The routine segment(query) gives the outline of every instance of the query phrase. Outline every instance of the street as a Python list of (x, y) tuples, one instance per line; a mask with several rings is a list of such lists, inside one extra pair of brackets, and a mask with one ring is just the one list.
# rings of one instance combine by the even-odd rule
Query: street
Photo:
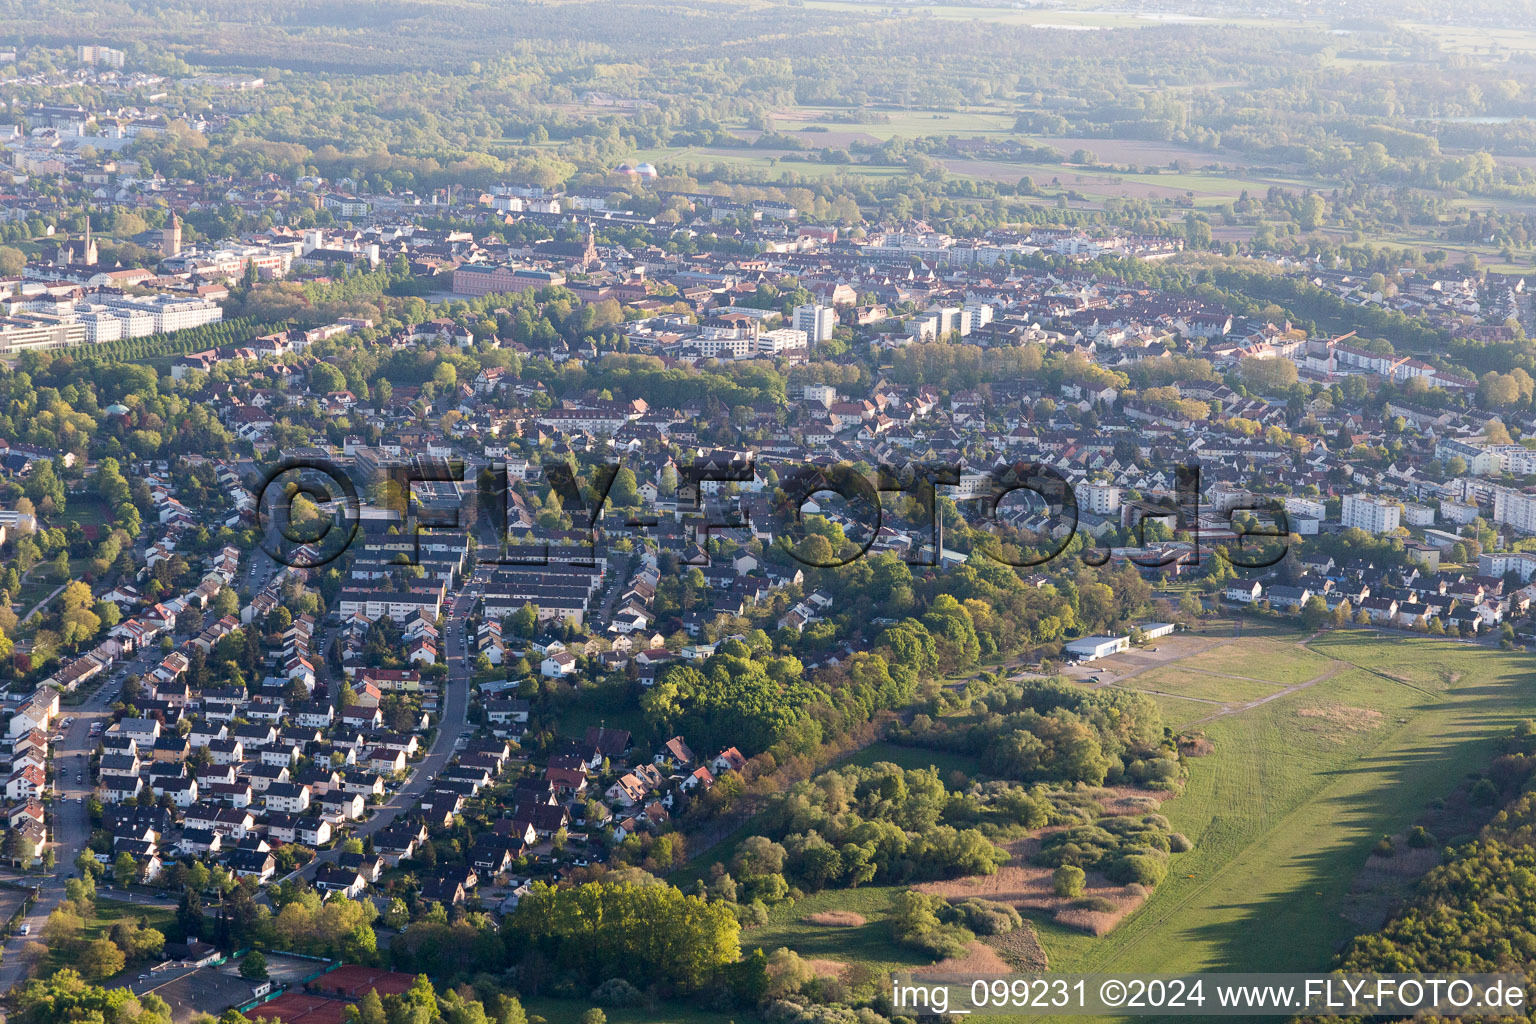
[(7, 880), (41, 887), (41, 894), (25, 922), (32, 927), (30, 936), (14, 935), (7, 944), (4, 961), (0, 966), (0, 993), (8, 992), (23, 980), (32, 963), (22, 952), (27, 942), (40, 939), (41, 927), (64, 897), (64, 881), (75, 871), (74, 862), (91, 837), (86, 802), (93, 790), (88, 761), (98, 741), (90, 732), (92, 723), (101, 722), (104, 730), (110, 721), (110, 707), (120, 693), (123, 679), (130, 674), (142, 674), (160, 659), (158, 648), (151, 647), (114, 667), (90, 697), (80, 707), (61, 706), (60, 721), (72, 719), (60, 742), (51, 745), (54, 797), (47, 805), (47, 823), (56, 859), (53, 873), (6, 875)]
[[(445, 645), (448, 674), (442, 699), (443, 713), (434, 742), (425, 757), (414, 765), (409, 780), (366, 820), (355, 824), (348, 834), (361, 839), (389, 826), (401, 812), (409, 809), (429, 790), (432, 783), (454, 754), (456, 742), (466, 727), (473, 662), (468, 656), (468, 638), (465, 627), (466, 618), (478, 597), (478, 591), (466, 587), (456, 593), (449, 605), (445, 623)], [(335, 862), (339, 855), (335, 847), (323, 852), (308, 864), (281, 879), (299, 877), (312, 882), (321, 865)]]

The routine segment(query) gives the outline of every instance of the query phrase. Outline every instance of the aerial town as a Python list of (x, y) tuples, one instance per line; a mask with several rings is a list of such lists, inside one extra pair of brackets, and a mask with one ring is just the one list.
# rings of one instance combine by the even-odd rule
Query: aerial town
[[(0, 51), (14, 97), (0, 122), (0, 715), (8, 750), (0, 847), (0, 985), (21, 1020), (51, 1024), (49, 987), (132, 992), (106, 1024), (406, 1024), (583, 1020), (762, 1019), (805, 1022), (904, 1019), (877, 988), (892, 969), (1036, 970), (1086, 935), (1111, 943), (1165, 887), (1198, 885), (1205, 842), (1180, 809), (1199, 777), (1246, 742), (1235, 725), (1305, 701), (1284, 723), (1330, 759), (1411, 719), (1370, 687), (1396, 683), (1451, 701), (1461, 680), (1529, 678), (1536, 621), (1536, 320), (1527, 261), (1280, 245), (1265, 203), (1324, 206), (1321, 224), (1353, 199), (1250, 195), (1260, 229), (1241, 238), (1183, 204), (1163, 219), (1110, 202), (1092, 216), (980, 218), (938, 198), (917, 206), (825, 178), (753, 183), (633, 155), (558, 178), (533, 165), (404, 183), (377, 161), (285, 157), (275, 140), (212, 160), (281, 84), (244, 66), (166, 69), (104, 39)], [(1532, 733), (1519, 728), (1442, 773), (1358, 839), (1360, 863), (1426, 856), (1390, 902), (1398, 913), (1449, 837), (1473, 838), (1523, 781)], [(1296, 956), (1370, 957), (1345, 941), (1383, 926), (1385, 911)], [(871, 931), (875, 952), (840, 958), (837, 930)], [(1387, 644), (1438, 667), (1394, 669)], [(1483, 818), (1445, 822), (1455, 804), (1489, 808)], [(1059, 211), (1087, 209), (1062, 184)], [(601, 93), (584, 104), (636, 113)], [(1511, 697), (1496, 728), (1525, 716)]]

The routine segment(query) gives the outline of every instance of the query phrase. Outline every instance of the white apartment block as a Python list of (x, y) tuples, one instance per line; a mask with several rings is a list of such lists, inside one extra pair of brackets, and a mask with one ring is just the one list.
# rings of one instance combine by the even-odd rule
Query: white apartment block
[(696, 349), (702, 357), (717, 359), (723, 358), (732, 359), (744, 358), (750, 351), (754, 340), (745, 335), (715, 336), (706, 337), (702, 335), (691, 342), (690, 347)]
[(812, 345), (831, 340), (837, 321), (836, 314), (832, 308), (816, 304), (797, 306), (792, 313), (792, 328), (805, 334)]
[(1312, 519), (1319, 520), (1326, 520), (1326, 506), (1323, 501), (1295, 496), (1291, 496), (1284, 499), (1283, 507), (1287, 513)]
[(1435, 457), (1443, 463), (1453, 457), (1459, 457), (1466, 463), (1468, 473), (1475, 476), (1485, 476), (1498, 473), (1502, 468), (1502, 461), (1497, 452), (1484, 444), (1471, 442), (1455, 438), (1442, 438), (1436, 444)]
[(964, 465), (958, 477), (958, 483), (943, 493), (956, 501), (960, 501), (980, 498), (991, 494), (993, 478), (988, 470)]
[(101, 64), (117, 69), (123, 68), (126, 60), (126, 54), (124, 50), (99, 45), (79, 44), (77, 48), (78, 60), (83, 63), (93, 65)]
[(1464, 525), (1472, 523), (1480, 514), (1480, 508), (1475, 504), (1458, 502), (1443, 498), (1439, 501), (1439, 514), (1446, 522), (1458, 525)]
[(781, 328), (762, 332), (757, 337), (754, 344), (754, 354), (761, 356), (774, 356), (792, 352), (804, 352), (808, 349), (807, 332), (797, 328)]
[(1536, 497), (1510, 488), (1500, 487), (1494, 490), (1493, 520), (1496, 524), (1507, 525), (1519, 532), (1527, 534), (1536, 534)]
[(130, 338), (144, 337), (155, 333), (155, 318), (148, 312), (143, 310), (121, 309), (114, 309), (113, 313), (123, 324), (121, 337)]
[(1493, 445), (1478, 441), (1469, 441), (1453, 438), (1440, 440), (1436, 446), (1436, 458), (1446, 462), (1453, 457), (1460, 457), (1467, 464), (1467, 473), (1474, 476), (1487, 476), (1507, 473), (1519, 476), (1525, 476), (1536, 472), (1536, 451), (1517, 444)]
[(1360, 495), (1348, 495), (1343, 498), (1340, 520), (1344, 528), (1358, 528), (1374, 535), (1386, 534), (1401, 526), (1402, 505), (1395, 501)]
[(1502, 552), (1484, 553), (1479, 556), (1479, 574), (1488, 576), (1501, 577), (1512, 571), (1518, 574), (1522, 582), (1529, 582), (1536, 573), (1536, 552), (1525, 552)]
[(18, 314), (0, 317), (0, 353), (4, 353), (29, 349), (52, 349), (63, 348), (84, 343), (86, 336), (86, 327), (70, 319), (42, 314)]
[(1103, 516), (1118, 514), (1121, 507), (1122, 488), (1114, 485), (1101, 483), (1086, 483), (1076, 488), (1076, 492), (1079, 508)]
[(202, 326), (222, 319), (224, 310), (215, 303), (204, 299), (179, 297), (168, 295), (156, 295), (148, 297), (104, 296), (102, 304), (118, 316), (133, 320), (141, 316), (149, 317), (150, 333), (169, 333)]
[(103, 307), (77, 307), (76, 320), (85, 326), (86, 342), (93, 344), (119, 340), (124, 336), (125, 322)]
[(1500, 458), (1502, 470), (1516, 476), (1526, 476), (1536, 473), (1536, 452), (1521, 445), (1498, 446), (1497, 450)]
[(376, 621), (380, 618), (388, 618), (397, 623), (402, 623), (418, 613), (429, 619), (436, 619), (441, 613), (441, 591), (423, 589), (409, 593), (345, 590), (340, 594), (339, 611), (343, 618), (360, 613), (371, 621)]
[(993, 321), (993, 307), (985, 303), (975, 302), (965, 304), (964, 311), (965, 316), (968, 321), (967, 334), (971, 331), (989, 324)]

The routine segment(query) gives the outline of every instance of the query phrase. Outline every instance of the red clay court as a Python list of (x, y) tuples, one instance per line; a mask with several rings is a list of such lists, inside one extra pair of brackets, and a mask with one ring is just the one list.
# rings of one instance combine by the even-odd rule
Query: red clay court
[[(352, 1000), (359, 999), (371, 989), (376, 990), (380, 996), (402, 994), (410, 989), (415, 982), (416, 975), (382, 970), (358, 965), (344, 965), (316, 979), (307, 986), (315, 991)], [(285, 1015), (285, 1024), (292, 1024)]]
[(336, 999), (322, 997), (301, 992), (290, 992), (260, 1005), (251, 1010), (249, 1016), (253, 1019), (279, 1020), (286, 1024), (344, 1024), (349, 1003)]

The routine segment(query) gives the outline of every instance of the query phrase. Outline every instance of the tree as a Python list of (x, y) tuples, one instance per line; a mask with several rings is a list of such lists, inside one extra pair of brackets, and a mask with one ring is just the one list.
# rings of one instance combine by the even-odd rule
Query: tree
[[(73, 647), (94, 637), (101, 627), (102, 621), (93, 609), (95, 601), (89, 585), (79, 581), (74, 581), (66, 584), (60, 596), (61, 608), (62, 639)], [(67, 551), (61, 551), (64, 561), (66, 574), (69, 572)]]
[(76, 951), (74, 959), (76, 967), (84, 977), (95, 979), (108, 978), (122, 971), (126, 963), (126, 956), (110, 939), (103, 937), (84, 944)]
[(380, 921), (384, 926), (398, 930), (406, 927), (410, 920), (410, 914), (407, 904), (399, 897), (393, 897), (381, 916)]
[(66, 899), (78, 906), (88, 906), (94, 903), (96, 892), (93, 876), (87, 873), (80, 877), (67, 879), (65, 885)]
[(1303, 198), (1298, 211), (1298, 224), (1302, 230), (1308, 232), (1316, 230), (1321, 224), (1326, 211), (1326, 204), (1322, 197), (1313, 192), (1308, 192)]
[(1288, 389), (1295, 385), (1298, 381), (1296, 365), (1288, 359), (1264, 359), (1245, 357), (1240, 364), (1243, 381), (1250, 389), (1264, 393), (1271, 393)]
[(598, 882), (557, 889), (540, 881), (525, 895), (507, 924), (529, 949), (574, 967), (594, 984), (611, 976), (614, 964), (623, 962), (627, 979), (638, 985), (654, 981), (674, 985), (682, 991), (697, 991), (740, 957), (739, 926), (734, 913), (725, 905), (686, 895), (670, 885)]
[(310, 366), (308, 371), (310, 388), (313, 392), (324, 393), (335, 392), (346, 390), (346, 380), (342, 373), (334, 367), (324, 362), (316, 362)]
[(203, 912), (201, 899), (196, 892), (189, 889), (184, 891), (176, 912), (176, 923), (184, 938), (188, 938), (201, 935), (206, 923)]
[(0, 844), (0, 855), (12, 863), (24, 868), (30, 867), (36, 855), (35, 841), (15, 828), (7, 831), (3, 844)]
[(381, 999), (376, 990), (371, 988), (356, 1004), (354, 1016), (357, 1024), (386, 1024), (388, 1018)]
[(496, 1012), (496, 1024), (528, 1024), (527, 1014), (519, 1000), (514, 996), (501, 994)]
[(51, 913), (43, 925), (42, 934), (45, 942), (51, 947), (62, 948), (77, 940), (84, 928), (84, 922), (81, 916), (73, 910), (62, 905)]
[(1058, 896), (1075, 899), (1081, 896), (1084, 890), (1086, 875), (1081, 867), (1064, 863), (1053, 872), (1053, 884), (1055, 892)]
[(93, 879), (98, 878), (104, 871), (104, 867), (95, 857), (89, 849), (83, 849), (76, 857), (74, 864), (82, 879), (89, 878)]
[(1329, 621), (1329, 612), (1324, 598), (1314, 594), (1306, 602), (1301, 613), (1301, 622), (1305, 629), (1314, 631), (1320, 629), (1325, 622)]
[(138, 866), (132, 855), (126, 851), (122, 851), (115, 859), (113, 869), (114, 880), (119, 887), (126, 887), (138, 879)]
[(1352, 609), (1349, 601), (1345, 600), (1339, 603), (1333, 611), (1331, 617), (1331, 623), (1334, 628), (1339, 629), (1347, 627), (1351, 621)]
[[(248, 980), (266, 980), (268, 976), (268, 969), (265, 957), (259, 950), (252, 950), (242, 961), (240, 965), (240, 976)], [(377, 998), (376, 993), (372, 993)]]

